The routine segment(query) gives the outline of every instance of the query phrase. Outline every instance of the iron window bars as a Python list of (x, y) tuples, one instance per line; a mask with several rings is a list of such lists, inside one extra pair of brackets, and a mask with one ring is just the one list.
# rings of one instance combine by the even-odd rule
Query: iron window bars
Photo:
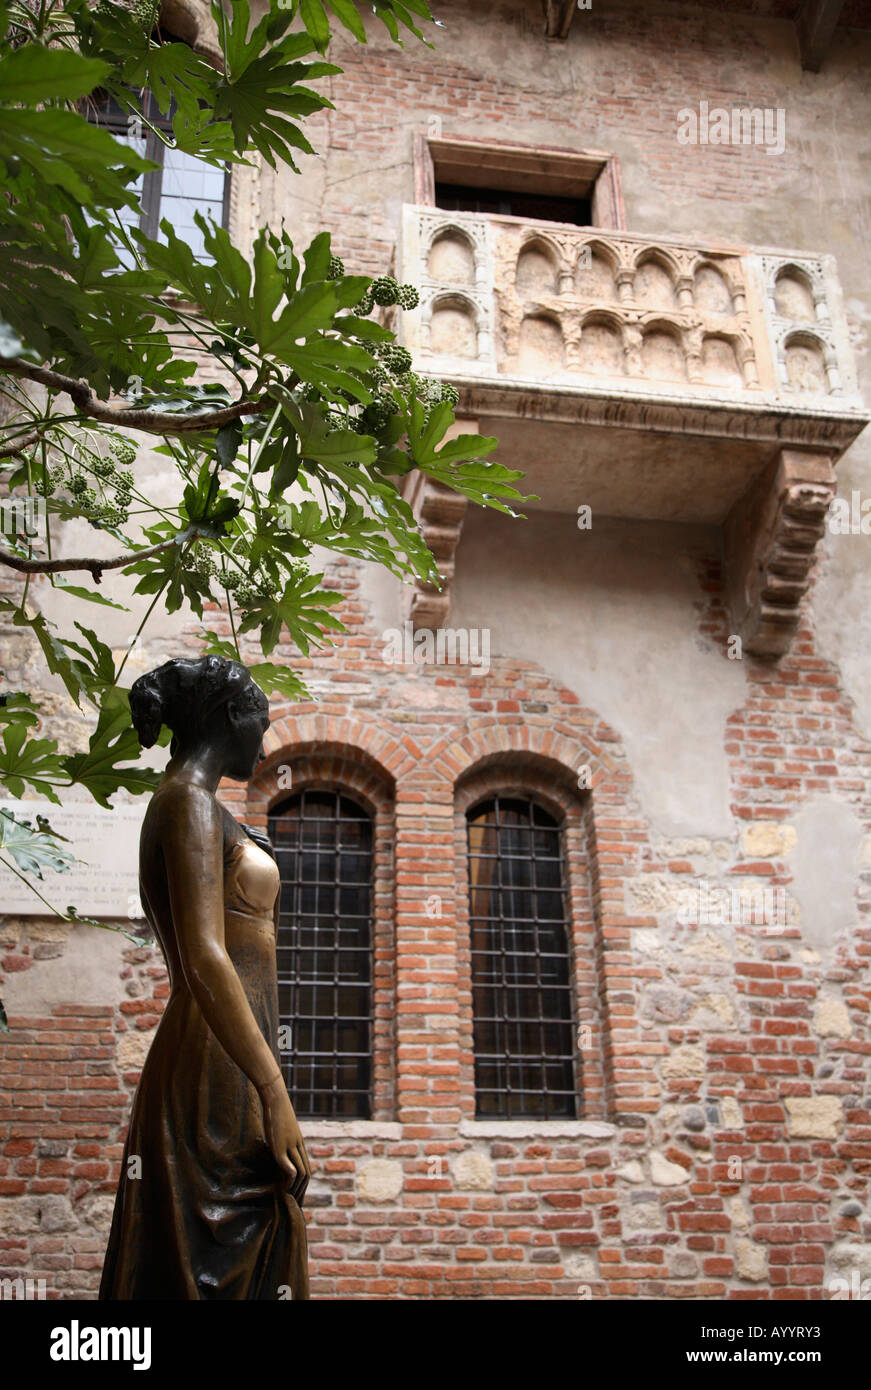
[(573, 1117), (577, 1116), (570, 969), (565, 917), (565, 883), (560, 825), (532, 800), (496, 796), (474, 807), (467, 815), (470, 895), (470, 916), (477, 1112), (480, 1117)]
[(277, 945), (280, 1024), (291, 1027), (289, 1050), (281, 1056), (284, 1073), (298, 1115), (327, 1118), (370, 1118), (372, 1105), (372, 994), (373, 970), (372, 923), (373, 831), (371, 816), (351, 799), (335, 791), (305, 789), (271, 812), (268, 825), (282, 882)]

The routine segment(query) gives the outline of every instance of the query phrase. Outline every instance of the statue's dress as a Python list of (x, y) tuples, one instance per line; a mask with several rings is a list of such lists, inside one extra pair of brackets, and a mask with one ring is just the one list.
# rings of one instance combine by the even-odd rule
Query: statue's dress
[[(134, 1101), (99, 1296), (105, 1300), (267, 1300), (309, 1297), (304, 1217), (288, 1188), (292, 1179), (279, 1168), (266, 1142), (259, 1094), (211, 1031), (185, 980), (176, 938), (158, 934), (170, 975), (171, 993), (143, 1069)], [(280, 882), (277, 867), (269, 855), (248, 839), (229, 845), (224, 863), (225, 944), (258, 1024), (277, 1057), (278, 1000), (273, 909)]]

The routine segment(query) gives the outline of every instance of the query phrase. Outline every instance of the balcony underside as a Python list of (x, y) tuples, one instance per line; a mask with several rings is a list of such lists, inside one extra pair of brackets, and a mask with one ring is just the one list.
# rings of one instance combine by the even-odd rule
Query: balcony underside
[(692, 402), (685, 397), (634, 393), (631, 397), (611, 391), (542, 386), (503, 379), (474, 382), (460, 375), (448, 378), (461, 390), (460, 412), (474, 419), (479, 432), (500, 438), (499, 461), (524, 472), (523, 490), (541, 499), (529, 506), (574, 513), (583, 503), (602, 516), (695, 523), (725, 523), (732, 508), (784, 447), (821, 452), (835, 461), (866, 426), (869, 418), (857, 410), (804, 411), (788, 407), (762, 409), (733, 402)]
[[(867, 417), (854, 410), (812, 412), (783, 408), (765, 410), (665, 398), (628, 400), (605, 392), (534, 388), (502, 379), (477, 383), (458, 377), (460, 426), (500, 438), (499, 461), (524, 472), (523, 492), (537, 496), (526, 508), (575, 514), (586, 505), (592, 516), (714, 524), (722, 527), (726, 586), (733, 630), (748, 653), (773, 660), (787, 653), (799, 623), (800, 609), (836, 486), (834, 463), (867, 423)], [(422, 585), (410, 594), (409, 615), (417, 627), (437, 628), (448, 622), (456, 552), (465, 512), (465, 500), (418, 475), (409, 498), (440, 567), (442, 589)]]

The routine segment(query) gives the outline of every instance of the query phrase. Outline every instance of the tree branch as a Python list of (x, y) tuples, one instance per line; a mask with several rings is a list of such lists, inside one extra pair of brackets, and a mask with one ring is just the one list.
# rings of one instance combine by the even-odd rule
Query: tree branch
[(0, 459), (4, 459), (19, 454), (33, 443), (39, 442), (41, 436), (39, 430), (34, 430), (20, 438), (15, 444), (0, 448)]
[(115, 409), (102, 402), (93, 395), (86, 381), (74, 379), (18, 358), (0, 358), (0, 369), (14, 376), (26, 378), (51, 389), (64, 392), (69, 395), (77, 409), (89, 417), (101, 422), (163, 436), (168, 435), (176, 436), (218, 428), (244, 415), (259, 414), (266, 404), (256, 400), (242, 400), (220, 409), (187, 417), (168, 412), (162, 413), (140, 408)]
[(99, 585), (104, 570), (117, 569), (168, 550), (174, 545), (182, 545), (197, 538), (203, 533), (197, 527), (189, 527), (186, 531), (154, 546), (109, 559), (89, 558), (25, 559), (0, 549), (0, 563), (20, 572), (28, 574), (52, 574), (80, 570), (88, 570)]

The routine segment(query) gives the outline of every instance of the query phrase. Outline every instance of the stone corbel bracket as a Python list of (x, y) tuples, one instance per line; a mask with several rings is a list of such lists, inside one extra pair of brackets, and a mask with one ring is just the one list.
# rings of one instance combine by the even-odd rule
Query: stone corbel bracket
[(545, 17), (545, 34), (548, 39), (566, 40), (578, 7), (577, 0), (543, 0), (543, 5)]
[[(420, 526), (426, 543), (437, 563), (441, 580), (441, 589), (430, 583), (420, 582), (406, 588), (405, 617), (411, 620), (415, 631), (424, 628), (435, 631), (444, 626), (449, 617), (451, 601), (451, 586), (455, 570), (455, 556), (468, 504), (468, 498), (416, 472), (409, 475), (410, 482), (404, 496)], [(470, 421), (461, 421), (464, 430), (469, 431)]]
[(724, 538), (733, 633), (741, 637), (742, 649), (758, 657), (775, 659), (787, 653), (799, 623), (801, 598), (807, 592), (818, 543), (825, 533), (826, 515), (837, 488), (832, 454), (784, 448), (750, 490), (734, 505), (726, 523)]

